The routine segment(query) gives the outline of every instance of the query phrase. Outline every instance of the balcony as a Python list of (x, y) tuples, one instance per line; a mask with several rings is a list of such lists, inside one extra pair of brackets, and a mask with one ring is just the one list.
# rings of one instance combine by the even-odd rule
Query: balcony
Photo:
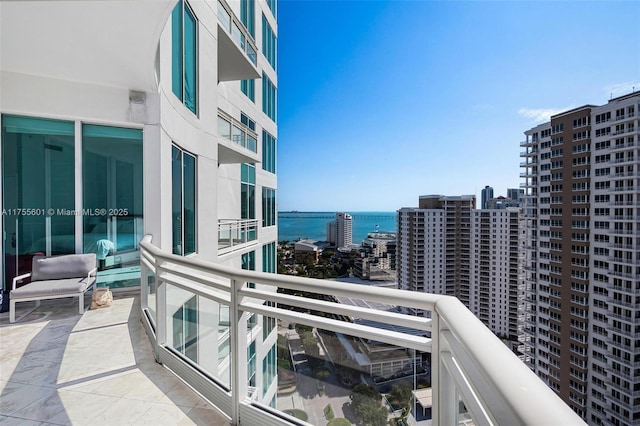
[(243, 25), (232, 12), (230, 8), (225, 1), (218, 0), (218, 82), (227, 81), (257, 79), (260, 75), (256, 67), (257, 63), (257, 51), (252, 38), (247, 32)]
[[(249, 357), (249, 341), (266, 323), (254, 321), (256, 314), (275, 319), (271, 324), (297, 323), (313, 327), (319, 336), (319, 348), (333, 368), (339, 368), (340, 359), (330, 359), (333, 343), (340, 341), (356, 342), (360, 339), (378, 347), (393, 346), (413, 360), (403, 371), (414, 381), (418, 366), (431, 381), (431, 421), (433, 425), (478, 424), (585, 424), (542, 381), (454, 297), (248, 271), (165, 253), (153, 245), (148, 235), (141, 244), (142, 283), (139, 294), (117, 294), (112, 307), (75, 316), (73, 299), (46, 302), (21, 322), (10, 326), (4, 313), (3, 348), (2, 388), (2, 411), (21, 421), (73, 423), (133, 423), (240, 424), (279, 425), (327, 424), (322, 414), (326, 399), (303, 398), (296, 392), (277, 399), (276, 409), (259, 402), (260, 394), (275, 394), (276, 379), (270, 387), (248, 381), (248, 370), (264, 364), (265, 354)], [(320, 406), (318, 414), (309, 410), (309, 423), (297, 420), (284, 411), (287, 401)], [(380, 303), (429, 312), (431, 319), (373, 307)], [(326, 381), (327, 399), (339, 393), (348, 402), (349, 387)], [(295, 334), (295, 330), (284, 327), (261, 333), (275, 346), (275, 337)], [(295, 381), (313, 384), (314, 393), (319, 381), (300, 370)], [(334, 297), (312, 300), (295, 294), (300, 290)], [(351, 305), (337, 300), (350, 297), (368, 303)], [(421, 353), (431, 353), (430, 362), (419, 366)], [(292, 290), (293, 294), (276, 293), (277, 287)], [(226, 316), (218, 318), (218, 307), (226, 307)]]
[[(43, 301), (40, 307), (17, 323), (9, 324), (8, 313), (0, 314), (0, 323), (2, 338), (2, 367), (0, 371), (0, 421), (4, 424), (110, 424), (201, 424), (230, 425), (229, 421), (213, 406), (167, 369), (156, 363), (140, 319), (141, 313), (139, 292), (115, 293), (112, 307), (89, 311), (81, 316), (77, 315), (77, 299), (62, 299)], [(90, 303), (87, 295), (86, 306)]]
[(222, 112), (219, 112), (218, 119), (218, 164), (225, 164), (252, 163), (260, 163), (261, 159), (257, 153), (257, 133), (242, 123), (235, 120)]
[(254, 219), (219, 219), (218, 224), (218, 254), (223, 255), (229, 253), (257, 244), (258, 232), (258, 221)]

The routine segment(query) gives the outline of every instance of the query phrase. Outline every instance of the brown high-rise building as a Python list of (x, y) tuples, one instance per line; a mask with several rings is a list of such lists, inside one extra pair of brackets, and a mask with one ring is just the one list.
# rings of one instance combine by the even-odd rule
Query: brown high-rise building
[(552, 116), (549, 121), (525, 132), (526, 140), (520, 144), (527, 149), (522, 152), (526, 193), (523, 199), (526, 307), (522, 325), (522, 337), (525, 362), (580, 415), (591, 424), (640, 425), (640, 150), (638, 114), (640, 107), (640, 92), (612, 99), (603, 106), (588, 105)]

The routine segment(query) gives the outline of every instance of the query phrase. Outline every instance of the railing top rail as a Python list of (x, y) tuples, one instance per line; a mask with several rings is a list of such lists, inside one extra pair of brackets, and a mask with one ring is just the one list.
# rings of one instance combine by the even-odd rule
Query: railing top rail
[(583, 425), (584, 421), (567, 405), (522, 362), (515, 358), (513, 353), (456, 298), (447, 298), (436, 302), (434, 310), (438, 315), (439, 321), (445, 323), (447, 328), (462, 345), (475, 366), (466, 366), (467, 372), (475, 378), (474, 383), (485, 384), (489, 391), (483, 394), (496, 396), (502, 403), (488, 405), (503, 408), (499, 411), (493, 410), (491, 412), (498, 424)]
[(186, 265), (190, 265), (200, 270), (205, 271), (231, 279), (247, 282), (251, 282), (289, 289), (306, 291), (314, 293), (357, 298), (385, 303), (393, 305), (428, 310), (432, 310), (435, 303), (442, 299), (456, 299), (451, 296), (438, 295), (423, 293), (410, 292), (394, 289), (367, 286), (356, 284), (300, 277), (239, 269), (225, 265), (221, 265), (191, 257), (187, 258), (162, 251), (151, 243), (151, 236), (147, 234), (139, 245), (157, 258)]

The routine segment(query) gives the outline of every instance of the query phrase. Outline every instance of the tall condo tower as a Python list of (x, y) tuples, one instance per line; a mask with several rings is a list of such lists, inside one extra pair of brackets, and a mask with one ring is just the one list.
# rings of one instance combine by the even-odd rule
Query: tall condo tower
[(637, 351), (640, 346), (640, 150), (639, 128), (640, 92), (611, 99), (606, 105), (587, 105), (552, 116), (550, 120), (525, 132), (526, 140), (521, 143), (526, 192), (523, 197), (526, 306), (521, 338), (525, 362), (581, 416), (591, 424), (640, 424), (640, 356)]
[(485, 187), (481, 192), (481, 208), (483, 209), (487, 209), (488, 207), (488, 201), (493, 198), (494, 198), (494, 192), (493, 188), (489, 186), (485, 186)]

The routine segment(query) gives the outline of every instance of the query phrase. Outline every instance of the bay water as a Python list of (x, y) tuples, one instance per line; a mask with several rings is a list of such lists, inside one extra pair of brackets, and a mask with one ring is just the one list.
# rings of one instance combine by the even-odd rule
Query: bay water
[[(327, 224), (335, 219), (336, 212), (309, 212), (289, 211), (287, 212), (278, 212), (278, 240), (292, 242), (301, 239), (308, 239), (324, 241), (327, 238), (326, 231)], [(359, 244), (366, 238), (368, 233), (373, 232), (396, 232), (397, 220), (397, 214), (395, 211), (387, 212), (369, 212), (346, 212), (352, 215), (353, 219), (353, 244)]]

